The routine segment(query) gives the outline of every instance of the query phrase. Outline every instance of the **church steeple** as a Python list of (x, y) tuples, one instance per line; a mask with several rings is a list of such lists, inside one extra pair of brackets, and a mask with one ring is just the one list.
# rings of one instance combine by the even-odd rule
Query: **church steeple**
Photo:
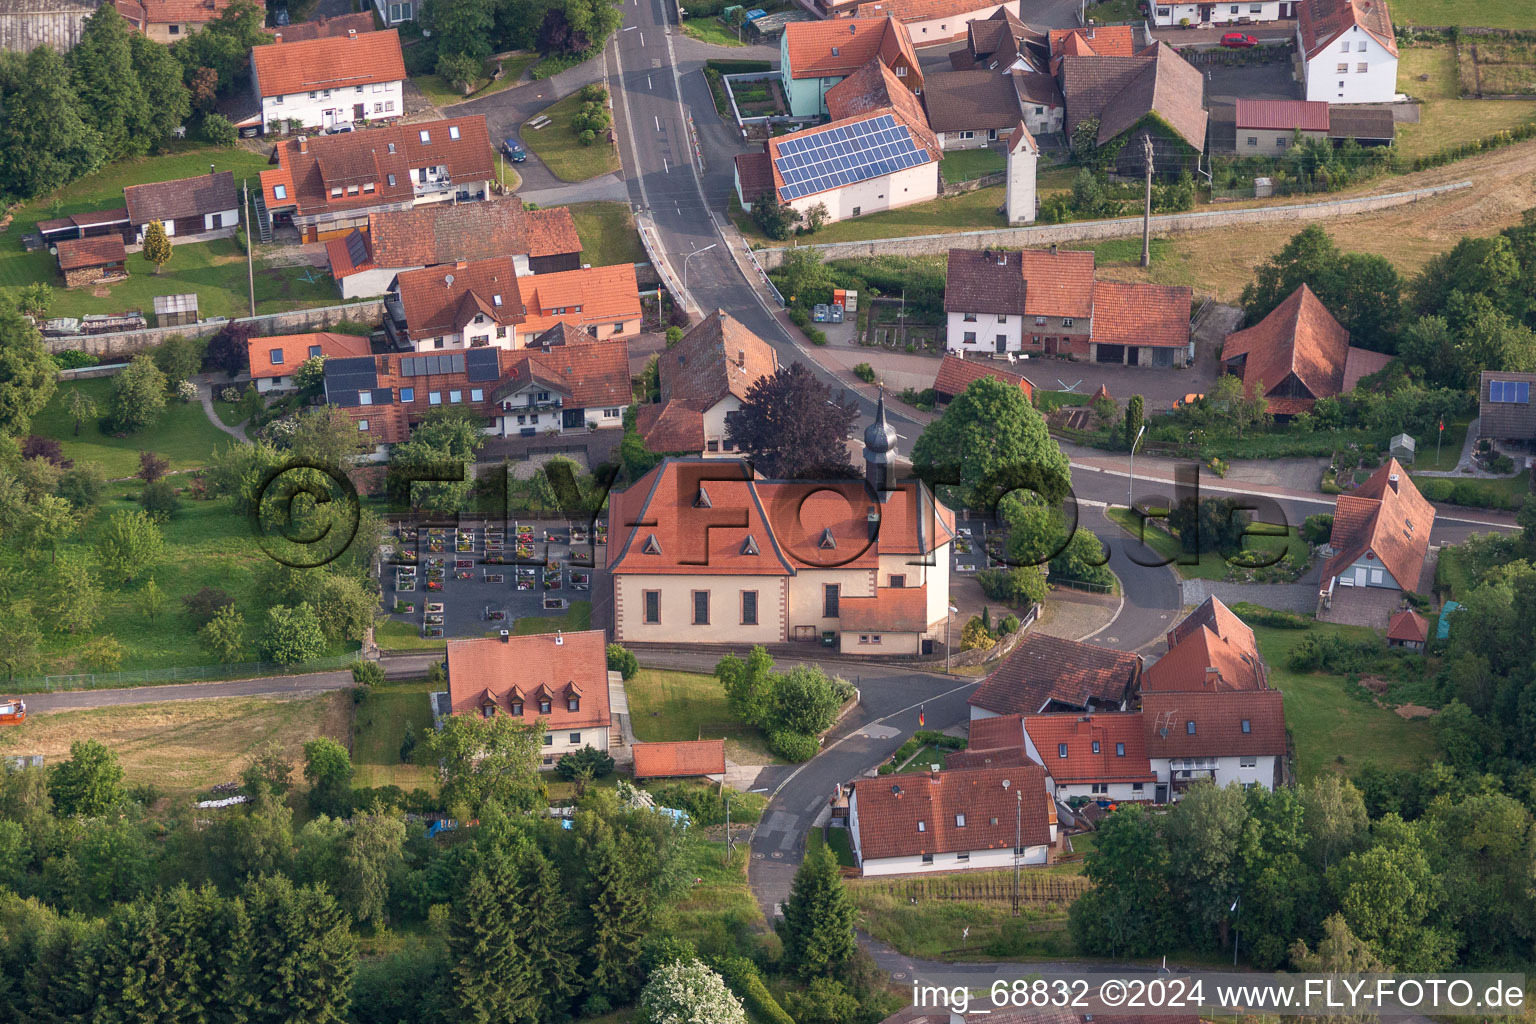
[(864, 431), (864, 453), (866, 480), (876, 492), (893, 490), (895, 486), (896, 433), (886, 419), (883, 386), (879, 390), (875, 420)]

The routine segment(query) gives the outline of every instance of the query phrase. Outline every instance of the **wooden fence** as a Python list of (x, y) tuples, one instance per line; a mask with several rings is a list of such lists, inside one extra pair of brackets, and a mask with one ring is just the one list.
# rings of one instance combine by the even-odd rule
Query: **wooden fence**
[[(1011, 876), (991, 875), (983, 878), (952, 877), (912, 878), (892, 882), (880, 887), (897, 898), (913, 902), (929, 900), (944, 900), (1011, 903), (1013, 899), (1013, 880)], [(1087, 880), (1077, 876), (1042, 875), (1027, 869), (1021, 874), (1019, 885), (1019, 901), (1029, 903), (1071, 903), (1092, 887)]]

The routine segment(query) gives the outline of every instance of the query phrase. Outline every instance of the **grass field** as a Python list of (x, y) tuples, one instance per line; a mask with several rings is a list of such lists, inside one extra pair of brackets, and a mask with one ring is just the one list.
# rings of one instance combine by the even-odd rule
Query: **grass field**
[[(993, 186), (951, 197), (932, 200), (895, 210), (882, 211), (828, 225), (813, 235), (801, 237), (802, 243), (828, 243), (1006, 227), (1002, 217), (997, 211), (1003, 200), (1003, 186)], [(768, 247), (788, 244), (768, 238), (745, 213), (733, 204), (732, 217), (747, 238)]]
[(986, 175), (1003, 171), (1006, 165), (1006, 157), (1003, 153), (987, 148), (952, 151), (943, 157), (940, 164), (940, 172), (945, 182), (960, 182), (972, 180)]
[[(952, 961), (1053, 959), (1073, 955), (1074, 946), (1067, 931), (1066, 906), (1026, 905), (1019, 918), (1013, 918), (1009, 901), (922, 900), (914, 904), (894, 892), (901, 883), (878, 879), (852, 879), (847, 886), (859, 913), (859, 923), (870, 935), (909, 956)], [(965, 880), (987, 876), (1006, 874), (1011, 881), (1011, 872), (965, 872)]]
[(393, 784), (407, 791), (419, 787), (433, 791), (438, 783), (431, 767), (401, 763), (399, 754), (406, 727), (410, 725), (419, 741), (425, 738), (432, 725), (432, 716), (428, 696), (433, 690), (443, 688), (421, 680), (399, 682), (388, 682), (370, 687), (365, 701), (355, 708), (352, 739), (352, 758), (355, 769), (354, 785), (374, 787)]
[[(1181, 564), (1177, 559), (1183, 554), (1178, 541), (1156, 520), (1148, 519), (1143, 537), (1140, 518), (1124, 508), (1106, 509), (1106, 516), (1133, 537), (1137, 537), (1161, 556), (1174, 559), (1173, 568), (1184, 579), (1222, 580), (1226, 577), (1229, 565), (1218, 551), (1201, 552), (1198, 564)], [(1297, 529), (1290, 526), (1286, 539), (1279, 536), (1252, 536), (1244, 539), (1244, 548), (1248, 551), (1260, 551), (1278, 555), (1289, 553), (1305, 556), (1309, 547), (1300, 539)], [(1254, 528), (1262, 528), (1264, 524), (1255, 524)]]
[[(1422, 156), (1536, 120), (1536, 101), (1459, 99), (1459, 81), (1455, 50), (1448, 44), (1404, 47), (1399, 51), (1398, 90), (1422, 99), (1419, 124), (1399, 124), (1396, 146), (1405, 157)], [(1536, 27), (1536, 5), (1531, 5), (1532, 23)], [(1419, 81), (1421, 75), (1428, 75), (1428, 81)]]
[(501, 81), (491, 82), (489, 77), (477, 79), (472, 85), (469, 95), (453, 88), (437, 74), (416, 75), (410, 79), (433, 105), (443, 107), (487, 96), (511, 87), (519, 81), (526, 70), (541, 58), (538, 53), (521, 53), (505, 58), (501, 64), (505, 73)]
[(813, 828), (806, 836), (806, 852), (807, 856), (824, 845), (831, 849), (840, 866), (850, 868), (857, 867), (856, 859), (852, 846), (849, 830), (845, 828), (831, 828), (827, 830), (827, 838), (823, 840), (823, 831), (819, 828)]
[(703, 955), (735, 955), (748, 940), (763, 928), (763, 916), (747, 881), (748, 845), (739, 841), (734, 856), (727, 861), (724, 841), (700, 841), (692, 845), (685, 857), (684, 875), (694, 880), (687, 895), (658, 909), (653, 932), (692, 941)]
[[(1297, 774), (1303, 782), (1326, 770), (1352, 774), (1369, 763), (1392, 769), (1418, 768), (1436, 753), (1429, 719), (1408, 721), (1358, 695), (1365, 691), (1338, 675), (1298, 673), (1288, 667), (1288, 653), (1310, 630), (1290, 630), (1254, 625), (1253, 629), (1269, 671), (1269, 685), (1284, 692), (1286, 724), (1295, 741)], [(1325, 631), (1353, 637), (1380, 636), (1368, 629), (1319, 623), (1310, 631)]]
[(25, 724), (0, 732), (0, 753), (43, 754), (50, 765), (67, 757), (71, 741), (96, 739), (115, 751), (123, 767), (126, 785), (152, 784), (170, 795), (183, 795), (235, 780), (258, 748), (273, 740), (280, 742), (296, 766), (295, 776), (302, 781), (303, 743), (322, 735), (343, 737), (351, 700), (345, 693), (272, 698), (229, 698), (170, 702), (33, 715)]
[(552, 633), (557, 631), (574, 632), (589, 630), (591, 626), (592, 605), (590, 601), (573, 600), (563, 614), (555, 616), (526, 617), (515, 620), (512, 630), (513, 635), (526, 635)]
[[(382, 650), (397, 651), (418, 651), (445, 650), (446, 642), (444, 638), (428, 638), (420, 636), (420, 629), (415, 623), (391, 619), (380, 623), (375, 631), (375, 641)], [(421, 607), (419, 603), (417, 607), (418, 612)]]
[(525, 147), (536, 154), (556, 177), (569, 182), (580, 181), (616, 171), (621, 167), (617, 147), (607, 143), (603, 134), (591, 145), (582, 145), (570, 123), (582, 105), (579, 91), (545, 108), (540, 114), (549, 118), (551, 123), (539, 130), (533, 130), (524, 125), (519, 136)]
[(1407, 24), (1437, 26), (1472, 26), (1514, 29), (1536, 29), (1536, 7), (1526, 0), (1394, 0), (1390, 8), (1393, 19), (1399, 25)]
[(738, 30), (734, 27), (725, 25), (715, 17), (686, 19), (682, 24), (684, 34), (701, 42), (728, 47), (742, 47), (746, 45), (747, 28), (743, 27), (738, 39)]
[(1529, 40), (1480, 35), (1465, 37), (1457, 46), (1460, 88), (1463, 95), (1484, 96), (1536, 96), (1536, 45)]
[(627, 204), (618, 202), (586, 202), (569, 206), (582, 246), (582, 261), (595, 267), (627, 263), (631, 264), (645, 262), (647, 257), (641, 244), (633, 216)]
[(1413, 470), (1445, 471), (1453, 469), (1459, 461), (1469, 420), (1459, 419), (1448, 422), (1438, 444), (1439, 452), (1437, 457), (1437, 431), (1432, 430), (1415, 439), (1417, 444)]
[(98, 462), (112, 478), (128, 477), (138, 471), (140, 451), (153, 451), (168, 459), (175, 470), (203, 466), (216, 445), (233, 439), (210, 422), (200, 402), (184, 403), (174, 397), (169, 401), (161, 421), (150, 429), (122, 437), (103, 432), (98, 420), (82, 423), (78, 438), (74, 432), (74, 421), (69, 415), (65, 404), (70, 392), (77, 389), (94, 400), (100, 414), (104, 416), (109, 412), (115, 377), (59, 382), (54, 395), (40, 413), (32, 419), (31, 433), (60, 439), (65, 457), (81, 462)]
[(704, 738), (725, 738), (727, 759), (740, 764), (765, 764), (778, 763), (767, 747), (766, 737), (760, 731), (737, 720), (727, 709), (723, 688), (713, 676), (690, 673), (643, 669), (625, 683), (633, 730), (638, 740), (644, 742), (669, 741), (689, 741)]

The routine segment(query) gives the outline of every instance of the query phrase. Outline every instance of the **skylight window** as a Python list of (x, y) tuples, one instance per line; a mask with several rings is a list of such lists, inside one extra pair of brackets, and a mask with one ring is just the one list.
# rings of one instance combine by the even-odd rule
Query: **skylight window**
[(419, 132), (420, 143), (429, 144), (431, 140), (429, 130), (424, 129)]
[(460, 138), (460, 133), (458, 125), (450, 126), (449, 133), (451, 139), (456, 140)]

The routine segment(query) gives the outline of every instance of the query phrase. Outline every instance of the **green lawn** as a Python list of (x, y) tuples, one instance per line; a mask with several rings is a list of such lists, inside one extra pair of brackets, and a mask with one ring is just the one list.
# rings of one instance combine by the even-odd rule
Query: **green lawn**
[[(397, 651), (445, 651), (446, 640), (442, 638), (428, 638), (422, 636), (419, 625), (413, 622), (390, 619), (379, 624), (375, 630), (375, 641), (382, 650)], [(419, 601), (417, 607), (418, 612), (421, 607)]]
[[(1309, 631), (1252, 626), (1268, 669), (1270, 686), (1283, 691), (1287, 726), (1294, 739), (1298, 777), (1304, 782), (1326, 769), (1351, 774), (1370, 763), (1391, 769), (1413, 769), (1428, 761), (1436, 751), (1429, 719), (1406, 720), (1364, 698), (1362, 688), (1338, 675), (1298, 673), (1288, 667), (1288, 653)], [(1357, 637), (1380, 635), (1363, 628), (1319, 623), (1311, 628)]]
[(216, 396), (220, 388), (216, 383), (215, 388), (214, 409), (221, 422), (229, 426), (236, 426), (245, 421), (244, 413), (238, 403), (226, 402)]
[(1439, 435), (1439, 442), (1437, 447), (1437, 432), (1434, 428), (1416, 438), (1416, 449), (1412, 469), (1424, 471), (1448, 471), (1454, 469), (1459, 460), (1465, 439), (1465, 433), (1470, 421), (1464, 419), (1458, 419), (1446, 423), (1445, 431)]
[[(1074, 955), (1074, 947), (1067, 929), (1067, 907), (1057, 904), (1026, 904), (1018, 918), (1013, 917), (1008, 899), (983, 901), (933, 899), (910, 902), (900, 893), (907, 880), (855, 879), (848, 882), (848, 889), (859, 914), (859, 923), (870, 935), (907, 955), (927, 959), (971, 961), (1053, 959)], [(942, 881), (980, 883), (985, 879), (1002, 888), (1011, 883), (1012, 872), (964, 872), (957, 876), (944, 876)], [(1040, 870), (1030, 867), (1026, 872), (1033, 877)]]
[[(1127, 509), (1117, 507), (1105, 510), (1107, 517), (1132, 536), (1137, 537), (1161, 556), (1174, 559), (1173, 566), (1182, 579), (1222, 580), (1226, 577), (1229, 565), (1219, 552), (1209, 551), (1201, 553), (1198, 564), (1181, 564), (1178, 560), (1183, 554), (1178, 541), (1158, 519), (1146, 520), (1144, 536), (1140, 524), (1141, 520)], [(1280, 554), (1288, 551), (1304, 557), (1308, 546), (1301, 540), (1296, 527), (1288, 527), (1288, 537), (1272, 536), (1250, 536), (1243, 541), (1245, 550)], [(1250, 528), (1262, 529), (1266, 524), (1259, 523)]]
[(98, 462), (112, 478), (128, 477), (138, 471), (140, 451), (153, 451), (170, 460), (173, 470), (200, 467), (206, 463), (215, 446), (234, 439), (210, 422), (200, 403), (171, 398), (159, 423), (145, 431), (120, 437), (102, 431), (99, 421), (88, 421), (82, 424), (78, 438), (74, 432), (74, 423), (65, 406), (67, 395), (77, 389), (94, 400), (100, 414), (104, 416), (109, 412), (115, 377), (60, 382), (47, 405), (32, 421), (31, 433), (60, 439), (66, 457), (81, 462)]
[(1086, 7), (1085, 18), (1092, 19), (1099, 25), (1105, 25), (1142, 20), (1134, 0), (1102, 0)]
[(691, 844), (683, 856), (682, 876), (693, 881), (684, 897), (658, 907), (652, 933), (692, 942), (703, 952), (710, 951), (732, 955), (748, 952), (748, 944), (756, 944), (758, 933), (764, 930), (762, 913), (748, 883), (747, 870), (750, 853), (741, 833), (733, 856), (727, 860), (725, 842), (702, 840)]
[[(997, 212), (1004, 199), (1003, 186), (992, 186), (951, 197), (932, 200), (897, 209), (873, 213), (828, 225), (812, 235), (802, 236), (797, 240), (802, 244), (831, 243), (1007, 227), (1003, 217)], [(739, 207), (733, 207), (733, 220), (749, 240), (770, 247), (789, 244), (768, 238)]]
[(501, 80), (492, 82), (489, 77), (481, 78), (474, 82), (468, 95), (451, 87), (449, 83), (436, 74), (414, 75), (411, 80), (429, 101), (439, 107), (450, 106), (471, 99), (478, 99), (509, 88), (518, 83), (525, 71), (540, 59), (539, 53), (523, 53), (504, 58), (502, 65), (505, 74)]
[(942, 748), (926, 745), (921, 748), (902, 766), (897, 769), (898, 773), (928, 772), (934, 763), (943, 767), (947, 762), (947, 751)]
[(621, 166), (617, 147), (607, 143), (603, 134), (591, 145), (583, 145), (571, 125), (572, 118), (577, 114), (582, 104), (579, 91), (540, 111), (552, 122), (539, 130), (530, 129), (525, 123), (519, 136), (524, 145), (541, 159), (552, 173), (564, 181), (575, 182), (617, 171)]
[(829, 828), (824, 841), (822, 829), (814, 827), (806, 836), (806, 855), (810, 854), (824, 845), (831, 849), (840, 866), (852, 868), (857, 866), (849, 832), (846, 828)]
[(432, 725), (432, 717), (428, 694), (440, 688), (421, 679), (402, 682), (388, 682), (370, 687), (365, 701), (355, 709), (353, 728), (352, 761), (356, 769), (354, 785), (374, 787), (393, 784), (407, 791), (419, 787), (431, 790), (436, 788), (435, 773), (428, 767), (400, 762), (399, 752), (408, 723), (419, 741), (425, 738)]
[[(1396, 148), (1407, 158), (1432, 154), (1442, 149), (1479, 139), (1536, 120), (1536, 100), (1491, 100), (1461, 99), (1455, 51), (1448, 43), (1432, 46), (1413, 46), (1400, 48), (1398, 90), (1421, 99), (1419, 124), (1399, 124)], [(1482, 7), (1523, 8), (1526, 26), (1536, 26), (1536, 6), (1520, 0), (1489, 0), (1472, 11), (1470, 3), (1459, 6), (1482, 25)], [(1400, 12), (1395, 4), (1391, 9), (1395, 17)], [(1454, 22), (1433, 21), (1429, 24), (1446, 24)], [(1427, 81), (1420, 81), (1421, 74), (1429, 76)]]
[(642, 742), (674, 741), (725, 738), (727, 758), (739, 764), (759, 764), (778, 763), (767, 747), (766, 737), (759, 730), (736, 719), (727, 709), (723, 688), (713, 676), (691, 673), (643, 669), (625, 683), (635, 737)]
[(987, 148), (951, 151), (942, 157), (940, 168), (941, 174), (945, 182), (960, 182), (972, 180), (986, 175), (1003, 171), (1006, 165), (1006, 156), (1001, 152)]
[(573, 600), (563, 614), (554, 616), (526, 617), (517, 619), (512, 628), (512, 635), (527, 635), (560, 632), (579, 632), (591, 629), (592, 602), (588, 600)]
[(1390, 8), (1395, 23), (1437, 26), (1471, 26), (1516, 29), (1536, 29), (1536, 7), (1527, 0), (1394, 0)]
[(738, 39), (738, 30), (721, 22), (716, 17), (686, 19), (682, 24), (684, 34), (705, 43), (730, 47), (742, 47), (746, 45), (747, 28), (743, 25)]
[(633, 217), (628, 205), (620, 202), (586, 202), (569, 206), (582, 246), (582, 261), (595, 267), (628, 263), (632, 264), (646, 262), (647, 257), (641, 243)]

